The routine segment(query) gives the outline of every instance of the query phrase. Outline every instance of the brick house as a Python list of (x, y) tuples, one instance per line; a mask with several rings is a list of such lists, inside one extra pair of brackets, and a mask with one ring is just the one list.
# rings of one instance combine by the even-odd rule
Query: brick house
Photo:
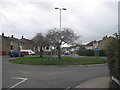
[(35, 45), (33, 41), (25, 38), (22, 36), (22, 38), (20, 40), (20, 49), (29, 49), (35, 51), (35, 46), (34, 48)]
[(93, 41), (92, 41), (85, 45), (85, 49), (88, 50), (92, 50), (96, 48), (97, 48), (98, 44), (99, 43), (95, 40)]
[(65, 51), (69, 51), (73, 54), (76, 54), (76, 51), (80, 49), (80, 48), (83, 49), (85, 48), (85, 45), (81, 45), (77, 44), (78, 45), (73, 45), (69, 47), (62, 47), (62, 51), (64, 54)]
[(1, 48), (2, 52), (2, 55), (8, 55), (10, 51), (10, 50), (14, 50), (18, 51), (19, 49), (19, 39), (13, 37), (15, 36), (11, 35), (11, 37), (7, 37), (3, 35), (5, 34), (3, 32), (1, 37), (0, 35), (0, 37), (2, 40), (2, 50)]
[(0, 51), (0, 55), (8, 55), (10, 51), (11, 50), (20, 51), (18, 50), (25, 49), (29, 49), (34, 51), (34, 44), (32, 40), (27, 39), (23, 38), (23, 35), (21, 39), (14, 38), (14, 37), (12, 34), (11, 37), (4, 36), (4, 34), (3, 32), (1, 36), (0, 34), (0, 40), (1, 44)]
[(109, 41), (110, 43), (113, 39), (114, 38), (110, 36), (110, 37), (105, 36), (104, 38), (103, 36), (103, 39), (97, 42), (100, 44), (98, 44), (98, 48), (101, 50), (105, 50), (107, 45), (109, 44)]
[(91, 42), (85, 45), (85, 49), (88, 50), (94, 50), (95, 48), (99, 48), (99, 50), (105, 50), (107, 45), (109, 44), (109, 42), (113, 40), (113, 37), (109, 36), (111, 37), (104, 36), (106, 37), (103, 37), (103, 39), (98, 41), (94, 40), (96, 41), (91, 41)]
[(4, 34), (1, 35), (3, 36), (0, 35), (1, 42), (2, 48), (0, 49), (1, 51), (0, 50), (1, 54), (0, 55), (5, 55), (9, 52), (7, 51), (10, 50), (10, 46), (8, 46), (9, 44), (8, 45), (9, 41), (9, 38), (4, 36), (3, 37)]

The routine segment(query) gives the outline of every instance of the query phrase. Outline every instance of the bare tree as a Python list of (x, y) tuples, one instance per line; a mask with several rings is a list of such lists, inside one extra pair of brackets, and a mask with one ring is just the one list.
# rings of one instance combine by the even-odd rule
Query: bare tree
[(32, 40), (35, 42), (35, 45), (40, 47), (40, 57), (42, 57), (43, 53), (43, 48), (42, 50), (43, 47), (48, 45), (48, 41), (46, 36), (45, 36), (41, 33), (37, 33), (36, 36), (34, 36)]
[(61, 32), (58, 28), (54, 28), (47, 31), (49, 32), (45, 35), (49, 38), (48, 39), (49, 43), (56, 45), (58, 48), (57, 47), (58, 51), (58, 57), (60, 61), (61, 57), (61, 46), (63, 43), (72, 44), (76, 41), (74, 40), (76, 40), (80, 37), (79, 36), (75, 34), (73, 30), (69, 28), (63, 28), (63, 29)]

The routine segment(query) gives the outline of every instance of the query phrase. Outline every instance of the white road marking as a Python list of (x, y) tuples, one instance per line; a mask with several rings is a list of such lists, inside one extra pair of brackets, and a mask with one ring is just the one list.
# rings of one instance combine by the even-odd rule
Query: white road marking
[(19, 82), (12, 86), (8, 89), (6, 90), (9, 90), (13, 88), (26, 81), (27, 79), (28, 81), (28, 78), (24, 78), (16, 77), (10, 77), (13, 79), (19, 79), (23, 80)]
[(115, 82), (120, 86), (120, 82), (117, 78), (116, 79), (113, 75), (111, 79)]
[(68, 87), (64, 90), (69, 90), (71, 88), (69, 87)]

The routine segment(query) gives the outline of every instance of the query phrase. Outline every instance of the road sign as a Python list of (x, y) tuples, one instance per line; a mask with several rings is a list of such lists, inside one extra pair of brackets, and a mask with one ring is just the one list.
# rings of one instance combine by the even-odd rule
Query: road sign
[(99, 48), (95, 48), (95, 51), (99, 51)]

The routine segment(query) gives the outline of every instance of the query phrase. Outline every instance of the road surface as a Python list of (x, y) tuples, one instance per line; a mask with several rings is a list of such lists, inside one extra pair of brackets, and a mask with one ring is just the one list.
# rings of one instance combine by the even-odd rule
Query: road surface
[(81, 65), (74, 66), (76, 65), (70, 66), (42, 66), (28, 65), (14, 64), (7, 61), (11, 58), (7, 57), (3, 57), (3, 84), (3, 88), (69, 88), (67, 87), (73, 88), (80, 84), (84, 83), (83, 82), (93, 78), (104, 76), (108, 76), (108, 69), (107, 65), (103, 65), (87, 66), (79, 66)]

